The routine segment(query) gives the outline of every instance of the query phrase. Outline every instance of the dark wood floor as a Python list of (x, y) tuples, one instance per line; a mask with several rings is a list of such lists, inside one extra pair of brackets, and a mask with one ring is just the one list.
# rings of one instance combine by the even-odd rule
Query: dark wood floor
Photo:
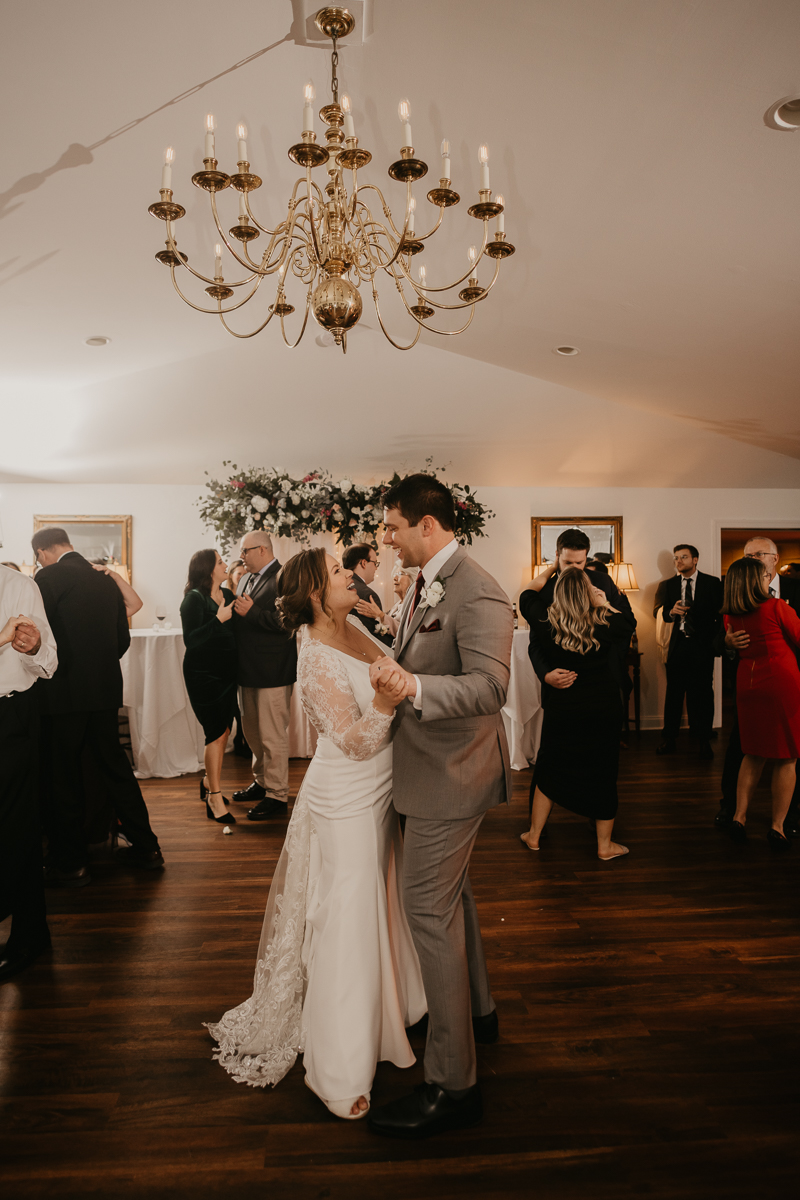
[[(195, 777), (146, 783), (146, 797), (169, 864), (161, 876), (122, 871), (102, 859), (94, 864), (92, 886), (78, 892), (49, 892), (54, 954), (0, 990), (2, 1028), (0, 1174), (4, 1197), (244, 1198), (479, 1198), (764, 1197), (784, 1197), (798, 1186), (798, 876), (800, 844), (786, 857), (770, 855), (766, 844), (767, 802), (762, 796), (752, 818), (750, 844), (737, 849), (713, 827), (720, 767), (683, 754), (667, 760), (654, 757), (655, 735), (645, 734), (623, 754), (618, 836), (632, 848), (628, 859), (599, 863), (587, 823), (556, 811), (545, 847), (535, 856), (517, 840), (525, 824), (528, 773), (518, 775), (514, 805), (488, 814), (474, 854), (472, 872), (503, 1035), (497, 1046), (477, 1048), (487, 1114), (481, 1127), (416, 1144), (388, 1142), (330, 1116), (303, 1085), (301, 1063), (273, 1092), (238, 1086), (210, 1059), (211, 1044), (201, 1024), (248, 996), (268, 883), (282, 843), (285, 822), (254, 825), (240, 819), (231, 838), (203, 817)], [(380, 1065), (372, 1097), (380, 1103), (422, 1079), (420, 1063), (408, 1072)], [(226, 790), (247, 776), (240, 759), (226, 761)], [(291, 768), (295, 789), (306, 764)]]

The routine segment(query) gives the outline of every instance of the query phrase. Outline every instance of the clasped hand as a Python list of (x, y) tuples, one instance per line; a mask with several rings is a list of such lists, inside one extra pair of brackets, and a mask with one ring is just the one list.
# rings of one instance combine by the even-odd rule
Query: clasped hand
[(240, 595), (234, 600), (232, 607), (235, 612), (241, 616), (246, 616), (255, 603), (249, 595)]
[(21, 614), (16, 617), (11, 617), (0, 632), (0, 646), (11, 643), (13, 649), (22, 654), (31, 655), (36, 653), (41, 645), (41, 636), (37, 626), (31, 619)]
[(383, 657), (378, 659), (370, 665), (370, 681), (376, 694), (376, 700), (381, 700), (395, 707), (404, 699), (416, 695), (416, 681), (413, 675), (407, 672), (392, 659), (388, 657)]
[(563, 689), (567, 688), (573, 684), (577, 678), (577, 673), (565, 669), (559, 668), (550, 671), (545, 675), (544, 682), (549, 686), (559, 689)]

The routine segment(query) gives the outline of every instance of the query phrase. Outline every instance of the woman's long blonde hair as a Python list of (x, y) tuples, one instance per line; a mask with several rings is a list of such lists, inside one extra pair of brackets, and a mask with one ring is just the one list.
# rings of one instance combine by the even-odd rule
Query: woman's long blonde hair
[(555, 640), (564, 650), (585, 654), (592, 648), (597, 649), (600, 644), (596, 636), (596, 628), (600, 625), (609, 625), (606, 606), (596, 607), (592, 604), (591, 583), (585, 571), (573, 566), (561, 572), (556, 582), (553, 601), (548, 610), (548, 619), (555, 632)]

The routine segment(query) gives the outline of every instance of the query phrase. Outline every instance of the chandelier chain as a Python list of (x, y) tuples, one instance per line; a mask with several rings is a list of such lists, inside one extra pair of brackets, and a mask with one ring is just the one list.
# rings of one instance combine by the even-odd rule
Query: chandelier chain
[(331, 57), (331, 86), (333, 101), (337, 105), (339, 101), (338, 92), (339, 83), (337, 75), (337, 70), (339, 61), (336, 36), (333, 36), (333, 49)]

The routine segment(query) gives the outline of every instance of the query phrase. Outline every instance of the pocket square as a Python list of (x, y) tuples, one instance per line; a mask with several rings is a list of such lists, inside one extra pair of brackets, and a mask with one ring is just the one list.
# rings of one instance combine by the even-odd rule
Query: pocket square
[(438, 619), (436, 619), (427, 626), (421, 625), (420, 628), (420, 632), (423, 633), (438, 631), (441, 629), (440, 623)]

